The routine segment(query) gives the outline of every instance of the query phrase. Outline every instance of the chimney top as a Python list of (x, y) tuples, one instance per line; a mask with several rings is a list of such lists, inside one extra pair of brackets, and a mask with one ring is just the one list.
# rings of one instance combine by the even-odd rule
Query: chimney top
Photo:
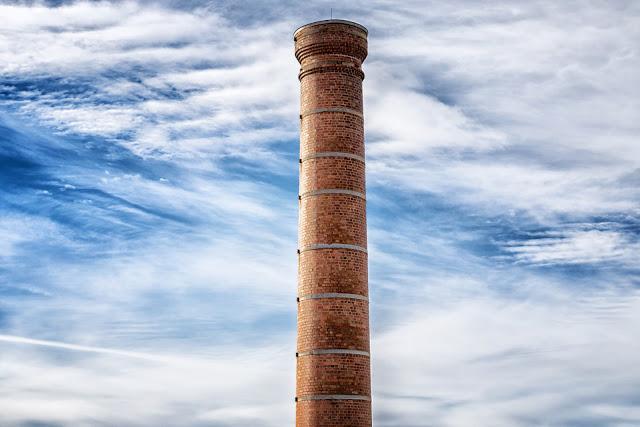
[(330, 19), (326, 20), (321, 20), (306, 24), (296, 29), (294, 33), (294, 39), (300, 31), (309, 27), (321, 25), (334, 24), (340, 24), (352, 26), (357, 28), (365, 32), (365, 34), (369, 34), (367, 28), (362, 25), (352, 21), (337, 19)]

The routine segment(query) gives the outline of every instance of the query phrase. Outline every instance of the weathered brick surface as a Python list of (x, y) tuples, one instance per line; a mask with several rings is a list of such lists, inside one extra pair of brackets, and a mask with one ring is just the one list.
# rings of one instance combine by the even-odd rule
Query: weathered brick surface
[(370, 369), (370, 357), (359, 355), (329, 354), (323, 355), (310, 355), (298, 358), (297, 373), (298, 380), (296, 396), (312, 395), (370, 395), (370, 389), (369, 375)]
[[(295, 32), (296, 57), (300, 63), (301, 100), (300, 121), (300, 189), (299, 244), (304, 250), (299, 255), (299, 297), (321, 294), (351, 294), (367, 297), (367, 254), (356, 248), (318, 248), (313, 245), (340, 244), (366, 248), (366, 203), (364, 199), (365, 182), (362, 80), (364, 75), (360, 67), (367, 54), (367, 32), (359, 25), (337, 20), (331, 20), (307, 25)], [(369, 352), (369, 329), (368, 300), (332, 295), (320, 295), (320, 298), (302, 299), (298, 302), (298, 325), (297, 394), (296, 426), (301, 427), (371, 427), (371, 405), (369, 400), (353, 400), (370, 398), (370, 359), (365, 352)], [(354, 350), (358, 354), (306, 354), (315, 350), (336, 350)], [(330, 190), (343, 190), (359, 194), (326, 193)]]
[(309, 191), (321, 189), (344, 189), (365, 193), (365, 167), (364, 163), (356, 159), (340, 157), (321, 157), (306, 160), (301, 164), (300, 171), (300, 193), (303, 194)]
[(297, 403), (296, 418), (296, 427), (354, 427), (371, 426), (371, 402), (367, 401), (355, 401), (347, 400), (345, 401), (306, 401)]
[(369, 347), (368, 302), (363, 300), (330, 298), (324, 299), (311, 299), (302, 301), (298, 303), (299, 310), (298, 315), (298, 340), (297, 352), (303, 352), (318, 349), (350, 349), (368, 351)]
[(325, 194), (303, 198), (300, 202), (299, 246), (303, 248), (307, 246), (320, 243), (325, 244), (337, 243), (355, 245), (366, 247), (366, 210), (365, 201), (361, 198), (356, 196), (339, 194)]
[(301, 108), (301, 113), (303, 116), (314, 109), (339, 107), (358, 111), (362, 112), (362, 80), (360, 76), (350, 75), (346, 75), (343, 73), (334, 71), (307, 75), (301, 82), (302, 89)]
[(319, 152), (343, 152), (357, 155), (364, 156), (364, 151), (363, 118), (352, 114), (336, 112), (326, 112), (305, 116), (301, 121), (301, 157), (304, 158), (309, 155)]
[(303, 295), (340, 292), (368, 296), (367, 281), (367, 253), (345, 249), (326, 249), (324, 250), (306, 251), (300, 254), (299, 258), (298, 281), (298, 295)]

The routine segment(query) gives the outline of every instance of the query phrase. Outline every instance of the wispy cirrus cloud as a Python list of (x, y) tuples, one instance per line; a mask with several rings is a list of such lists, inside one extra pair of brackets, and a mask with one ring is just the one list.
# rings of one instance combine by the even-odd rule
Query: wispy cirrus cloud
[[(296, 25), (325, 18), (329, 3), (255, 2), (250, 8), (226, 2), (124, 2), (0, 5), (0, 16), (9, 17), (0, 31), (0, 232), (0, 333), (11, 338), (2, 341), (2, 374), (11, 396), (0, 400), (2, 424), (107, 425), (280, 425), (292, 422), (298, 90), (291, 36)], [(494, 425), (632, 425), (637, 422), (637, 330), (638, 185), (637, 116), (637, 5), (625, 2), (592, 3), (587, 6), (505, 0), (488, 6), (462, 0), (453, 2), (356, 2), (333, 12), (370, 28), (370, 53), (365, 70), (375, 421), (378, 426), (466, 426), (487, 419)], [(124, 354), (149, 355), (153, 360), (126, 358)]]
[(509, 242), (505, 243), (505, 251), (512, 253), (516, 261), (540, 265), (569, 264), (588, 264), (608, 262), (613, 262), (632, 267), (637, 267), (640, 260), (640, 245), (624, 233), (618, 231), (602, 230), (579, 230), (563, 233), (551, 233), (528, 240)]
[[(61, 132), (105, 137), (143, 155), (182, 155), (195, 152), (241, 153), (259, 155), (265, 151), (258, 144), (294, 138), (297, 129), (284, 118), (295, 116), (296, 102), (295, 60), (290, 53), (286, 22), (268, 27), (240, 28), (214, 12), (203, 8), (192, 11), (181, 11), (132, 2), (92, 5), (80, 2), (53, 7), (2, 6), (3, 15), (12, 15), (11, 24), (2, 30), (6, 43), (0, 53), (4, 65), (0, 71), (4, 75), (12, 103), (19, 113), (32, 117)], [(96, 18), (85, 19), (88, 14)]]
[[(13, 337), (16, 346), (4, 350), (1, 357), (11, 394), (0, 398), (3, 423), (9, 425), (39, 424), (88, 426), (114, 424), (140, 426), (158, 423), (173, 425), (239, 425), (249, 423), (259, 423), (266, 426), (278, 425), (277, 417), (288, 417), (287, 392), (293, 379), (291, 372), (292, 359), (288, 360), (277, 347), (246, 348), (241, 352), (235, 348), (208, 357), (177, 355), (172, 356), (137, 353), (115, 349), (80, 346), (66, 343), (37, 341)], [(33, 345), (58, 350), (47, 354), (35, 351)], [(246, 394), (247, 381), (251, 382), (252, 393)], [(71, 362), (63, 366), (58, 363), (60, 358)], [(204, 407), (200, 402), (205, 398), (209, 403)]]
[(595, 5), (576, 12), (571, 6), (542, 2), (503, 2), (482, 10), (471, 7), (463, 2), (419, 8), (417, 3), (373, 12), (374, 33), (379, 26), (380, 39), (373, 38), (368, 76), (381, 80), (370, 87), (368, 105), (374, 118), (385, 118), (369, 125), (373, 179), (392, 180), (417, 191), (435, 192), (458, 198), (463, 202), (504, 210), (518, 209), (542, 219), (565, 213), (591, 215), (615, 211), (636, 212), (637, 186), (633, 184), (638, 169), (635, 118), (640, 108), (629, 91), (635, 91), (637, 56), (629, 35), (636, 33), (637, 11), (634, 5), (619, 3), (615, 6)]
[[(451, 425), (469, 425), (480, 421), (480, 425), (531, 426), (547, 423), (551, 425), (579, 425), (584, 422), (605, 425), (631, 425), (639, 421), (634, 409), (637, 396), (634, 386), (640, 379), (635, 360), (639, 350), (632, 338), (639, 319), (636, 313), (639, 301), (637, 291), (631, 296), (624, 290), (618, 293), (564, 290), (532, 278), (520, 277), (517, 285), (523, 295), (515, 301), (487, 288), (483, 290), (462, 288), (469, 296), (452, 300), (436, 291), (437, 298), (428, 298), (409, 312), (404, 311), (406, 323), (380, 334), (373, 340), (378, 353), (374, 370), (378, 387), (379, 423), (386, 426)], [(456, 289), (456, 279), (450, 277), (440, 285)]]

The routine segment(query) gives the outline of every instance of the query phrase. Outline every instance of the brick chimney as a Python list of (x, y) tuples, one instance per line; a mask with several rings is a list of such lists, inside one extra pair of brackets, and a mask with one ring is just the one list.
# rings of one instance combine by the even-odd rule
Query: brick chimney
[(295, 55), (301, 66), (299, 77), (301, 83), (299, 233), (298, 322), (297, 354), (296, 427), (371, 427), (371, 417), (366, 208), (362, 81), (364, 76), (360, 66), (367, 55), (367, 29), (357, 23), (333, 19), (306, 24), (294, 33)]

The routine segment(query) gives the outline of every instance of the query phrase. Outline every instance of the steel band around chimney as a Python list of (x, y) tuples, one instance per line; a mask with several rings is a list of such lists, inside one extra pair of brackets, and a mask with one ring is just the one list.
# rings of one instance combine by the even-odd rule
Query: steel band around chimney
[(328, 299), (332, 298), (351, 299), (357, 300), (368, 301), (368, 297), (361, 295), (357, 294), (343, 293), (322, 293), (318, 294), (309, 294), (301, 296), (297, 298), (298, 301), (302, 301), (316, 299)]
[(347, 244), (339, 244), (319, 244), (309, 245), (298, 249), (298, 253), (300, 253), (311, 250), (334, 249), (347, 249), (354, 250), (362, 252), (367, 253), (367, 249), (363, 246)]
[(362, 156), (350, 153), (342, 152), (319, 152), (311, 154), (305, 156), (300, 159), (300, 163), (310, 159), (329, 157), (337, 157), (348, 158), (360, 161), (364, 163), (366, 159)]
[(363, 113), (354, 109), (343, 107), (328, 107), (326, 108), (318, 108), (309, 110), (299, 115), (301, 119), (307, 116), (320, 113), (331, 112), (337, 112), (350, 114), (355, 115), (363, 119)]
[(365, 193), (350, 190), (338, 189), (321, 189), (319, 190), (314, 190), (306, 192), (300, 195), (298, 199), (302, 199), (308, 197), (321, 195), (334, 194), (338, 194), (349, 195), (361, 198), (361, 199), (366, 200)]
[(316, 350), (311, 350), (304, 352), (297, 352), (295, 357), (301, 357), (315, 355), (329, 355), (333, 354), (354, 355), (364, 356), (369, 357), (370, 355), (369, 351), (346, 349), (314, 349)]
[(303, 396), (297, 397), (296, 396), (295, 401), (306, 401), (327, 400), (351, 400), (370, 401), (370, 397), (362, 395), (311, 395), (307, 396)]

